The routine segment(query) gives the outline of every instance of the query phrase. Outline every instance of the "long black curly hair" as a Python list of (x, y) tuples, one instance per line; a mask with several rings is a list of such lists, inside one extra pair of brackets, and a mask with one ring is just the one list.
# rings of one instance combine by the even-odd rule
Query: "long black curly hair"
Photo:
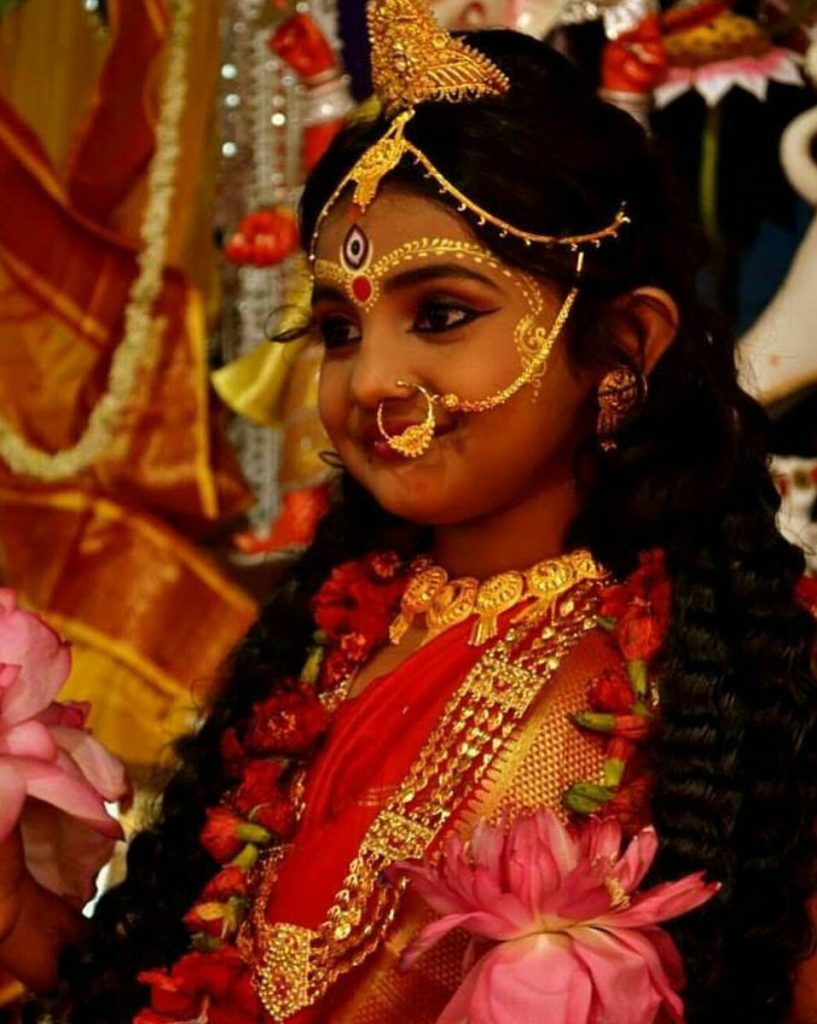
[[(442, 172), (470, 197), (506, 220), (547, 234), (583, 233), (610, 221), (623, 200), (633, 221), (617, 241), (589, 253), (568, 346), (576, 365), (604, 369), (624, 362), (614, 297), (643, 284), (664, 288), (681, 310), (678, 336), (655, 370), (638, 414), (620, 435), (616, 453), (583, 461), (584, 499), (570, 536), (619, 574), (632, 570), (641, 549), (663, 547), (675, 589), (666, 670), (661, 685), (661, 728), (651, 747), (655, 773), (654, 818), (661, 844), (653, 875), (670, 878), (702, 868), (723, 884), (716, 901), (671, 926), (689, 975), (685, 998), (689, 1024), (783, 1021), (791, 1008), (793, 967), (812, 949), (812, 932), (805, 904), (817, 885), (814, 822), (817, 805), (817, 699), (809, 660), (816, 630), (794, 598), (794, 587), (804, 571), (803, 555), (776, 531), (777, 495), (767, 468), (767, 418), (736, 380), (733, 336), (696, 299), (695, 276), (703, 248), (644, 133), (628, 116), (600, 101), (570, 66), (547, 46), (511, 31), (472, 33), (467, 38), (506, 72), (513, 84), (508, 97), (457, 104), (427, 103), (418, 108), (408, 133)], [(135, 979), (139, 969), (174, 962), (189, 942), (180, 919), (217, 867), (197, 842), (206, 807), (216, 804), (227, 785), (217, 749), (224, 729), (246, 722), (251, 706), (286, 676), (299, 671), (312, 630), (309, 600), (334, 565), (386, 543), (422, 547), (422, 533), (389, 517), (353, 480), (343, 476), (335, 503), (311, 547), (291, 566), (233, 659), (224, 686), (200, 732), (179, 743), (181, 766), (165, 792), (160, 820), (131, 843), (127, 880), (100, 900), (89, 944), (66, 955), (65, 974), (72, 988), (70, 1021), (127, 1023), (147, 994)], [(303, 238), (309, 240), (322, 205), (355, 161), (385, 131), (385, 120), (350, 125), (338, 136), (308, 182), (302, 202)], [(575, 256), (474, 227), (486, 245), (510, 263), (566, 283), (572, 280)], [(406, 166), (393, 179), (420, 196), (447, 203), (417, 170)]]

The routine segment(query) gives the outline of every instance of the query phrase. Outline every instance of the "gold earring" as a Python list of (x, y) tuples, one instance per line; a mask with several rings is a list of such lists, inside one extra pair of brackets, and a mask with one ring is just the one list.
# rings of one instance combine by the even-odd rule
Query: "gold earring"
[(617, 446), (615, 435), (641, 398), (647, 397), (647, 378), (639, 377), (630, 367), (620, 367), (607, 373), (600, 382), (597, 393), (599, 410), (597, 425), (597, 433), (601, 449), (606, 452), (615, 450)]
[(421, 385), (398, 380), (394, 383), (399, 387), (412, 389), (422, 395), (428, 405), (425, 417), (421, 423), (412, 425), (398, 435), (389, 435), (383, 421), (383, 408), (386, 400), (381, 400), (378, 406), (376, 420), (378, 429), (390, 448), (408, 458), (417, 458), (426, 452), (430, 446), (434, 436), (435, 424), (433, 401), (431, 393)]

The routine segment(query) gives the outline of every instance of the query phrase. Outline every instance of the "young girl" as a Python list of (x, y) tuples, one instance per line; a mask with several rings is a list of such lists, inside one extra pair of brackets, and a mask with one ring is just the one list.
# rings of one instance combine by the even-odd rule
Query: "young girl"
[[(807, 902), (815, 887), (817, 778), (811, 618), (794, 597), (804, 559), (777, 531), (762, 412), (736, 384), (732, 337), (694, 297), (698, 246), (638, 125), (601, 101), (549, 47), (507, 30), (446, 37), (419, 3), (386, 0), (370, 9), (374, 72), (383, 113), (343, 130), (308, 182), (302, 208), (303, 242), (314, 278), (312, 324), (325, 344), (319, 409), (342, 468), (335, 502), (311, 548), (291, 567), (234, 660), (231, 677), (201, 731), (181, 744), (182, 767), (165, 792), (161, 820), (131, 843), (127, 881), (103, 897), (86, 935), (62, 957), (62, 990), (51, 1020), (160, 1022), (646, 1021), (682, 1018), (691, 1022), (782, 1021), (809, 1010), (794, 971), (813, 943)], [(42, 937), (60, 906), (31, 887), (8, 851), (0, 927), (6, 963), (34, 984), (53, 982), (56, 940)], [(593, 879), (593, 913), (565, 895), (579, 872)], [(615, 867), (621, 830), (641, 870)], [(646, 913), (680, 886), (677, 906)], [(570, 932), (569, 923), (604, 919), (594, 929)], [(641, 906), (643, 931), (626, 915)]]

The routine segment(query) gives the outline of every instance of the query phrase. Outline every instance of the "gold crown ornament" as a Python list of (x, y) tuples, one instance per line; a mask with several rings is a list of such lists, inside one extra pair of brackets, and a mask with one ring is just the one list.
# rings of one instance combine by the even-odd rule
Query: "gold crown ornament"
[(367, 13), (374, 89), (389, 118), (426, 100), (456, 102), (506, 94), (510, 88), (510, 80), (486, 56), (452, 36), (438, 25), (426, 0), (378, 0), (369, 3)]
[(405, 134), (418, 104), (425, 102), (465, 102), (506, 95), (511, 86), (508, 78), (488, 57), (449, 34), (437, 24), (426, 0), (369, 0), (367, 11), (371, 51), (373, 85), (386, 115), (392, 122), (382, 137), (364, 153), (328, 199), (317, 219), (310, 249), (310, 261), (315, 261), (315, 247), (320, 227), (347, 186), (354, 185), (352, 203), (363, 213), (375, 198), (382, 180), (408, 156), (436, 183), (440, 194), (446, 194), (456, 202), (458, 211), (472, 216), (479, 226), (491, 225), (501, 237), (515, 236), (527, 244), (567, 247), (576, 252), (583, 245), (599, 246), (604, 239), (615, 238), (629, 219), (623, 204), (609, 223), (596, 231), (575, 235), (552, 235), (526, 231), (496, 216), (461, 192)]

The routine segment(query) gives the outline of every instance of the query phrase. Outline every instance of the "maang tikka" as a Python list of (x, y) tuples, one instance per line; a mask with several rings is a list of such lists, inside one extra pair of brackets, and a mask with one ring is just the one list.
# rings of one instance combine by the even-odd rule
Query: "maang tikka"
[[(352, 186), (352, 212), (362, 214), (374, 200), (383, 179), (406, 158), (412, 159), (426, 177), (434, 181), (440, 194), (454, 201), (457, 211), (471, 218), (479, 228), (492, 228), (500, 238), (511, 236), (527, 246), (566, 247), (576, 254), (576, 280), (567, 294), (550, 330), (542, 333), (539, 350), (523, 366), (521, 374), (505, 388), (483, 399), (465, 400), (453, 393), (436, 394), (417, 383), (405, 382), (401, 385), (421, 395), (427, 406), (424, 420), (400, 435), (389, 435), (383, 424), (382, 404), (377, 414), (381, 432), (388, 445), (410, 459), (427, 452), (434, 435), (434, 406), (439, 403), (450, 412), (481, 413), (500, 407), (527, 384), (541, 377), (547, 358), (576, 301), (585, 248), (616, 237), (629, 220), (623, 203), (608, 224), (592, 232), (564, 237), (527, 231), (493, 214), (458, 189), (411, 140), (408, 133), (418, 104), (425, 102), (466, 102), (507, 95), (512, 86), (507, 76), (484, 53), (449, 34), (437, 24), (426, 0), (370, 0), (367, 9), (374, 89), (391, 123), (381, 138), (363, 154), (331, 195), (316, 219), (309, 256), (314, 273), (317, 261), (315, 247), (320, 228), (342, 194)], [(368, 305), (378, 296), (359, 280), (354, 283), (355, 300)]]

